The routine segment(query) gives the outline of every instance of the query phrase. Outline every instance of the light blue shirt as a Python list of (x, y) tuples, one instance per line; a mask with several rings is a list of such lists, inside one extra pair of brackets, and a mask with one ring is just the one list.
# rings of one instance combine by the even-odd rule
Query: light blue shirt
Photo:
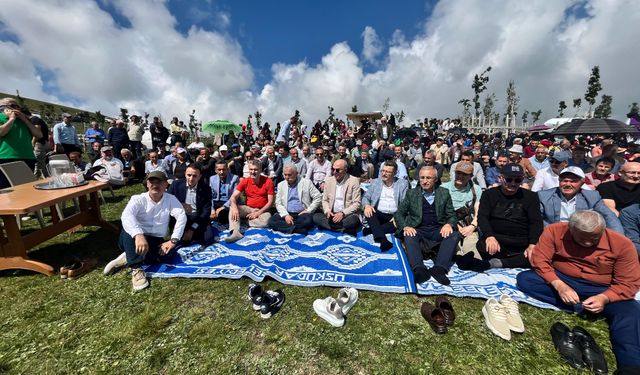
[(62, 122), (55, 125), (53, 129), (53, 138), (55, 144), (73, 144), (79, 146), (81, 145), (76, 135), (75, 127), (71, 124), (68, 125)]
[(423, 191), (423, 196), (431, 206), (434, 203), (435, 199), (435, 188), (434, 191), (430, 192)]
[[(397, 171), (395, 176), (396, 180), (401, 178), (407, 180), (408, 180), (408, 175), (407, 170), (405, 164), (401, 162), (398, 160), (396, 160), (397, 167)], [(379, 169), (379, 173), (378, 177), (380, 178), (381, 177), (382, 169), (382, 164)]]
[[(449, 190), (453, 205), (454, 210), (458, 209), (473, 201), (473, 193), (471, 190), (471, 185), (469, 184), (462, 189), (457, 189), (453, 180), (448, 182), (444, 183), (440, 186)], [(473, 184), (473, 187), (476, 193), (476, 198), (475, 202), (478, 203), (482, 194), (482, 190), (477, 184)], [(473, 207), (470, 208), (473, 210)]]
[(298, 213), (304, 210), (304, 207), (300, 201), (297, 188), (297, 183), (296, 186), (289, 186), (288, 190), (288, 194), (287, 211), (290, 213)]
[(576, 210), (576, 201), (577, 195), (571, 199), (567, 200), (564, 195), (561, 194), (561, 198), (560, 205), (561, 203), (560, 212), (560, 222), (568, 222), (570, 217)]
[(535, 156), (530, 157), (529, 160), (534, 168), (536, 169), (536, 171), (546, 168), (550, 167), (550, 163), (548, 158), (545, 158), (545, 160), (541, 162), (538, 161)]

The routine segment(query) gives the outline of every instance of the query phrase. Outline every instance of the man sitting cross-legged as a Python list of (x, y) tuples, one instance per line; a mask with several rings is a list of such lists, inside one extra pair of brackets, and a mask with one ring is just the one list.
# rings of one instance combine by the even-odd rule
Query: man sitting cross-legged
[(185, 179), (175, 180), (169, 189), (169, 193), (174, 195), (182, 204), (187, 216), (187, 224), (182, 238), (181, 239), (186, 242), (196, 241), (204, 245), (210, 243), (213, 238), (213, 233), (210, 227), (211, 197), (211, 190), (207, 184), (202, 179), (202, 174), (200, 168), (195, 164), (190, 164), (185, 171)]
[(332, 231), (341, 231), (353, 235), (357, 234), (361, 223), (358, 213), (360, 209), (360, 202), (361, 196), (360, 189), (359, 178), (351, 176), (347, 173), (348, 165), (347, 161), (338, 158), (333, 164), (333, 176), (327, 177), (324, 183), (324, 190), (322, 198), (322, 205), (323, 213), (318, 213), (314, 214), (314, 221), (319, 228)]
[[(167, 177), (162, 171), (154, 171), (147, 175), (145, 181), (148, 191), (131, 197), (121, 216), (123, 229), (120, 234), (118, 246), (124, 253), (114, 260), (108, 263), (104, 270), (104, 275), (109, 275), (128, 264), (132, 271), (132, 282), (134, 290), (140, 290), (150, 286), (144, 272), (141, 267), (143, 263), (156, 263), (168, 258), (170, 253), (182, 237), (187, 220), (183, 206), (174, 195), (165, 193), (168, 186)], [(176, 221), (170, 240), (165, 242), (164, 237), (169, 227), (170, 217), (173, 217)]]
[[(271, 216), (269, 211), (274, 201), (274, 188), (273, 181), (268, 177), (261, 175), (261, 163), (256, 160), (248, 161), (250, 177), (241, 180), (231, 197), (231, 208), (229, 214), (229, 226), (230, 234), (225, 240), (226, 243), (232, 243), (244, 238), (240, 231), (240, 219), (247, 218), (251, 227), (263, 228), (267, 227), (268, 221)], [(237, 201), (242, 192), (246, 194), (246, 205), (240, 205)]]
[(230, 199), (239, 182), (239, 176), (230, 173), (226, 160), (218, 160), (215, 164), (215, 175), (211, 176), (209, 180), (209, 184), (212, 194), (212, 204), (211, 208), (210, 219), (227, 225), (231, 203)]
[[(606, 228), (605, 222), (601, 215), (593, 211), (578, 211), (571, 216), (568, 223), (556, 223), (546, 227), (530, 257), (533, 270), (522, 272), (517, 276), (517, 287), (527, 295), (565, 310), (579, 313), (584, 311), (605, 316), (609, 325), (610, 338), (618, 369), (615, 374), (640, 374), (640, 303), (634, 299), (640, 288), (640, 265), (638, 255), (632, 242), (623, 235)], [(606, 373), (606, 366), (602, 367), (598, 373)], [(578, 360), (588, 359), (586, 355), (582, 355)]]
[[(431, 277), (443, 285), (449, 285), (450, 281), (446, 275), (452, 266), (457, 244), (460, 238), (458, 232), (454, 231), (457, 221), (449, 191), (441, 187), (436, 188), (437, 172), (433, 167), (423, 167), (419, 172), (419, 186), (413, 189), (408, 190), (405, 197), (394, 216), (397, 227), (397, 234), (404, 238), (405, 251), (416, 283), (426, 282)], [(440, 245), (433, 268), (429, 269), (423, 264), (422, 245), (424, 239)]]
[(521, 165), (511, 162), (502, 168), (500, 178), (500, 186), (488, 189), (481, 195), (477, 218), (479, 229), (482, 235), (477, 244), (477, 249), (483, 261), (476, 260), (470, 252), (458, 259), (458, 265), (461, 269), (482, 272), (491, 268), (526, 268), (531, 267), (527, 258), (530, 251), (534, 248), (543, 229), (542, 218), (540, 212), (540, 205), (537, 194), (522, 188), (521, 185), (525, 179), (525, 172)]
[(313, 216), (314, 212), (321, 206), (322, 195), (315, 187), (311, 181), (298, 175), (298, 171), (295, 164), (289, 163), (284, 166), (283, 171), (284, 181), (281, 181), (278, 185), (276, 197), (276, 205), (277, 213), (270, 217), (268, 224), (271, 229), (287, 233), (296, 233), (306, 235), (314, 227)]
[(404, 199), (409, 186), (407, 180), (403, 179), (395, 179), (397, 164), (391, 161), (383, 162), (381, 170), (381, 178), (374, 179), (362, 199), (362, 204), (364, 208), (364, 215), (370, 229), (363, 229), (363, 235), (373, 234), (374, 240), (379, 243), (381, 251), (389, 251), (392, 247), (392, 243), (386, 237), (385, 233), (395, 233), (395, 228), (393, 221), (393, 216), (400, 204)]

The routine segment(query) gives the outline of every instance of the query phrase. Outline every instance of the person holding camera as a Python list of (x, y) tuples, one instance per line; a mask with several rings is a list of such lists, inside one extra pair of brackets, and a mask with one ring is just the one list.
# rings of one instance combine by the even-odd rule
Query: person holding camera
[[(32, 140), (41, 138), (42, 134), (41, 130), (32, 124), (29, 118), (20, 107), (15, 99), (9, 98), (2, 98), (0, 102), (0, 164), (18, 161), (24, 161), (33, 171), (36, 164), (36, 158), (33, 149)], [(0, 172), (0, 188), (5, 188), (11, 186), (8, 180), (4, 174)]]

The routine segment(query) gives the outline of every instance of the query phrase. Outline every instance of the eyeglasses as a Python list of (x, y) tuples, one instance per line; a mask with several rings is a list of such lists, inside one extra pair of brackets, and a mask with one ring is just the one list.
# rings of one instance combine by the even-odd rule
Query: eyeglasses
[(335, 172), (339, 172), (343, 170), (344, 169), (336, 168), (332, 168), (332, 171)]
[(504, 179), (506, 183), (514, 183), (514, 182), (518, 184), (522, 183), (523, 179), (524, 178), (517, 178), (505, 177)]
[(321, 153), (318, 154), (315, 154), (316, 157), (325, 155)]

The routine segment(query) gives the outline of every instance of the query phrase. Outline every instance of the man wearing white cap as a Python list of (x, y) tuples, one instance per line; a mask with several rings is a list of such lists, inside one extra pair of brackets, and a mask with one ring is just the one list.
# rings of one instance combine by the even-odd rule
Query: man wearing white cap
[(104, 167), (94, 175), (94, 178), (99, 181), (107, 182), (114, 186), (122, 186), (126, 184), (126, 180), (123, 174), (124, 165), (119, 159), (113, 157), (113, 147), (109, 146), (103, 146), (101, 149), (101, 153), (102, 157), (94, 162), (93, 167)]
[(559, 175), (562, 170), (568, 166), (569, 154), (563, 151), (556, 151), (553, 156), (550, 157), (550, 167), (541, 170), (537, 172), (535, 180), (531, 188), (532, 191), (537, 192), (542, 190), (554, 188), (559, 186), (558, 181)]
[(600, 195), (597, 191), (585, 190), (581, 189), (584, 183), (585, 174), (578, 166), (570, 166), (562, 170), (559, 175), (559, 187), (547, 189), (538, 192), (538, 196), (540, 201), (540, 208), (543, 219), (544, 226), (559, 222), (568, 222), (571, 215), (576, 211), (591, 210), (595, 211), (601, 214), (605, 220), (607, 228), (623, 234), (623, 228), (620, 222), (616, 216), (604, 203)]
[(181, 147), (177, 147), (176, 150), (176, 159), (169, 163), (169, 180), (173, 181), (175, 179), (185, 179), (185, 173), (187, 168), (191, 163), (187, 159), (187, 150)]
[(523, 149), (522, 145), (518, 144), (514, 144), (509, 150), (510, 156), (510, 162), (518, 164), (522, 166), (525, 172), (525, 177), (529, 180), (534, 179), (536, 176), (537, 170), (534, 168), (529, 159), (523, 157)]

